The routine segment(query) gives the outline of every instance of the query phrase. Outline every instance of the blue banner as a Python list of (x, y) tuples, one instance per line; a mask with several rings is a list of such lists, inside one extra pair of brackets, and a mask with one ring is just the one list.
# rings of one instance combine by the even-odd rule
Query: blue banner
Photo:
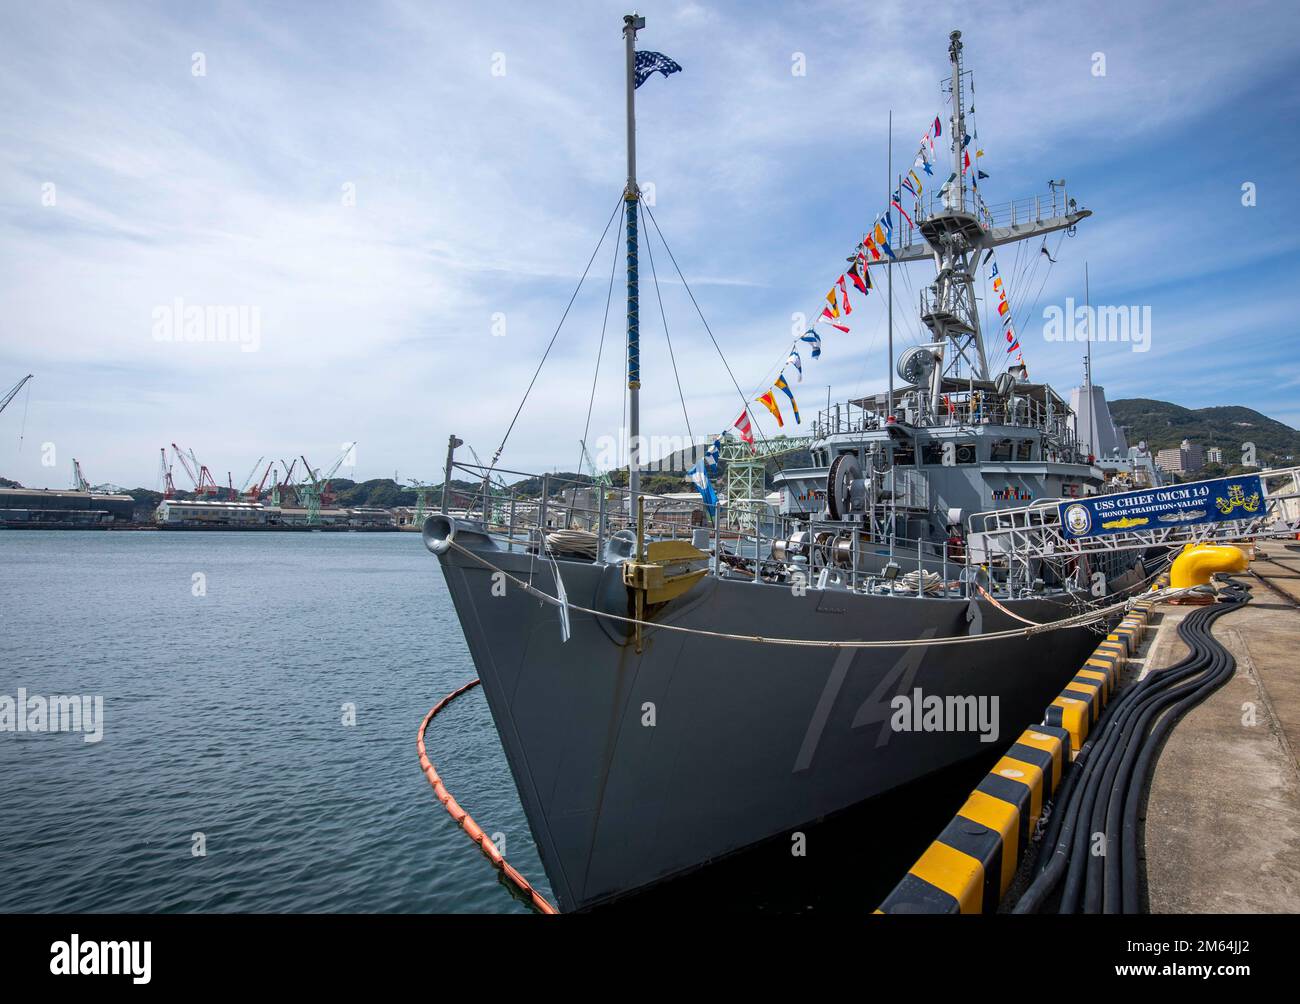
[(1062, 535), (1068, 539), (1100, 536), (1133, 531), (1151, 531), (1189, 525), (1249, 519), (1264, 514), (1264, 495), (1259, 476), (1247, 475), (1120, 493), (1099, 495), (1060, 502), (1059, 513)]

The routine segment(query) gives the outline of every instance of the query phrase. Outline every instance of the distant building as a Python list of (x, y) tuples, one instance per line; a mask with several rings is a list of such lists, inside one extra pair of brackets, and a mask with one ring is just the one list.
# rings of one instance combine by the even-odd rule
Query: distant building
[(1207, 464), (1223, 465), (1224, 460), (1223, 449), (1216, 447), (1208, 447), (1205, 452), (1205, 460)]
[(183, 526), (188, 527), (211, 525), (230, 526), (265, 525), (268, 521), (268, 509), (259, 503), (220, 501), (163, 499), (155, 510), (155, 519), (158, 524), (167, 527)]
[(13, 526), (24, 525), (96, 526), (117, 523), (131, 523), (136, 501), (129, 495), (92, 492), (86, 491), (0, 488), (0, 523)]
[(688, 529), (706, 525), (703, 505), (699, 494), (693, 491), (688, 493), (670, 493), (663, 495), (645, 497), (645, 515), (647, 524), (662, 532), (664, 528), (684, 528)]
[(315, 524), (311, 524), (311, 512), (305, 508), (290, 508), (243, 501), (169, 500), (160, 502), (155, 514), (155, 521), (164, 528), (195, 527), (305, 526), (309, 525), (347, 527), (359, 529), (388, 529), (394, 526), (393, 510), (378, 507), (320, 508)]
[(386, 529), (397, 525), (394, 511), (383, 507), (361, 506), (349, 509), (348, 524), (353, 527), (369, 529), (381, 528)]
[(1160, 450), (1156, 458), (1156, 466), (1163, 471), (1174, 473), (1192, 473), (1202, 470), (1205, 464), (1204, 452), (1202, 448), (1185, 439), (1179, 447)]
[(600, 503), (600, 489), (596, 487), (570, 487), (563, 490), (560, 497), (560, 507), (568, 527), (575, 529), (594, 530), (599, 519)]

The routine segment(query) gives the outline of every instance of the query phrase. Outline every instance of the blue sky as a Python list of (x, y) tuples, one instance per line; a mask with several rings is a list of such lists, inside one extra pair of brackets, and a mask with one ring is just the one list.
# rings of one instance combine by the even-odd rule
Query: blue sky
[[(330, 462), (345, 442), (359, 441), (350, 477), (437, 478), (447, 434), (454, 431), (488, 457), (499, 442), (624, 183), (621, 3), (574, 3), (544, 10), (521, 3), (28, 4), (5, 1), (0, 47), (1, 392), (27, 371), (37, 377), (0, 418), (0, 473), (29, 485), (66, 486), (75, 455), (91, 480), (155, 486), (159, 447), (175, 441), (239, 482), (259, 456)], [(893, 110), (895, 164), (909, 157), (928, 120), (947, 113), (939, 87), (950, 28), (963, 29), (992, 204), (1039, 194), (1057, 177), (1096, 215), (1060, 245), (1059, 264), (1021, 289), (1021, 339), (1031, 375), (1066, 389), (1079, 381), (1081, 346), (1043, 341), (1042, 307), (1082, 296), (1086, 260), (1094, 303), (1152, 307), (1151, 351), (1097, 345), (1094, 371), (1110, 397), (1149, 396), (1188, 405), (1244, 404), (1300, 426), (1291, 268), (1300, 240), (1294, 226), (1300, 13), (1285, 3), (927, 4), (887, 3), (649, 3), (639, 46), (673, 56), (686, 70), (638, 90), (640, 180), (655, 184), (655, 213), (743, 389), (762, 391), (789, 344), (792, 312), (812, 312), (886, 195), (887, 116)], [(512, 437), (502, 463), (520, 470), (576, 467), (614, 251), (607, 240)], [(716, 433), (739, 412), (738, 398), (658, 244), (653, 250), (693, 433)], [(805, 418), (825, 403), (885, 385), (883, 296), (871, 296), (850, 335), (827, 334), (824, 354), (796, 388)], [(157, 341), (153, 311), (180, 298), (190, 305), (255, 305), (261, 314), (259, 349)], [(643, 251), (643, 430), (681, 436), (685, 426)], [(588, 439), (616, 435), (622, 420), (619, 278)], [(915, 341), (915, 298), (928, 272), (922, 264), (894, 286), (898, 344)], [(1257, 185), (1258, 205), (1241, 206), (1242, 183)], [(55, 467), (41, 466), (43, 443), (55, 444)], [(1106, 76), (1093, 76), (1093, 53), (1106, 54)], [(806, 76), (791, 74), (795, 52), (806, 59)]]

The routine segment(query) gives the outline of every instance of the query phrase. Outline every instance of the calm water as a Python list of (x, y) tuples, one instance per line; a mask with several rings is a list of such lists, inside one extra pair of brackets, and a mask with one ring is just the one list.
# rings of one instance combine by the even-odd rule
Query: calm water
[[(496, 881), (496, 873), (435, 801), (418, 765), (414, 732), (435, 700), (475, 675), (437, 564), (415, 534), (298, 534), (0, 531), (0, 694), (99, 694), (104, 700), (104, 739), (88, 745), (79, 734), (0, 734), (0, 862), (0, 911), (525, 911)], [(443, 713), (430, 728), (430, 753), (451, 789), (489, 833), (503, 832), (510, 861), (550, 895), (481, 692), (472, 691)], [(194, 833), (206, 835), (206, 857), (192, 855)], [(191, 594), (195, 572), (206, 577), (206, 597)], [(356, 704), (356, 725), (342, 725), (344, 703)]]
[[(103, 695), (104, 739), (88, 745), (79, 733), (0, 733), (0, 863), (0, 911), (527, 912), (436, 801), (418, 766), (414, 732), (433, 702), (476, 675), (436, 561), (415, 534), (329, 534), (0, 531), (0, 695)], [(950, 818), (992, 760), (970, 763), (805, 830), (810, 853), (792, 858), (786, 836), (613, 907), (642, 911), (870, 911)], [(461, 697), (430, 726), (429, 751), (451, 790), (488, 832), (506, 834), (506, 855), (549, 898), (551, 894), (480, 690)], [(207, 856), (192, 855), (195, 833), (205, 834)], [(194, 574), (205, 577), (206, 596), (193, 596)], [(356, 707), (356, 725), (341, 723), (348, 702)]]

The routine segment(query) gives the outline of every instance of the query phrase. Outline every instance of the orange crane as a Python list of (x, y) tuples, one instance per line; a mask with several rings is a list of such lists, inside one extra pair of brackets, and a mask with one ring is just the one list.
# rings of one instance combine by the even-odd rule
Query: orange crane
[[(246, 500), (252, 502), (259, 502), (275, 462), (270, 461), (259, 483), (254, 487), (250, 487), (245, 494)], [(255, 475), (256, 464), (253, 472)], [(251, 483), (251, 474), (249, 480)]]
[(220, 489), (206, 466), (199, 463), (192, 450), (184, 452), (173, 441), (172, 446), (176, 456), (181, 462), (184, 469), (194, 485), (196, 495), (202, 496), (206, 495), (214, 497), (220, 494)]

